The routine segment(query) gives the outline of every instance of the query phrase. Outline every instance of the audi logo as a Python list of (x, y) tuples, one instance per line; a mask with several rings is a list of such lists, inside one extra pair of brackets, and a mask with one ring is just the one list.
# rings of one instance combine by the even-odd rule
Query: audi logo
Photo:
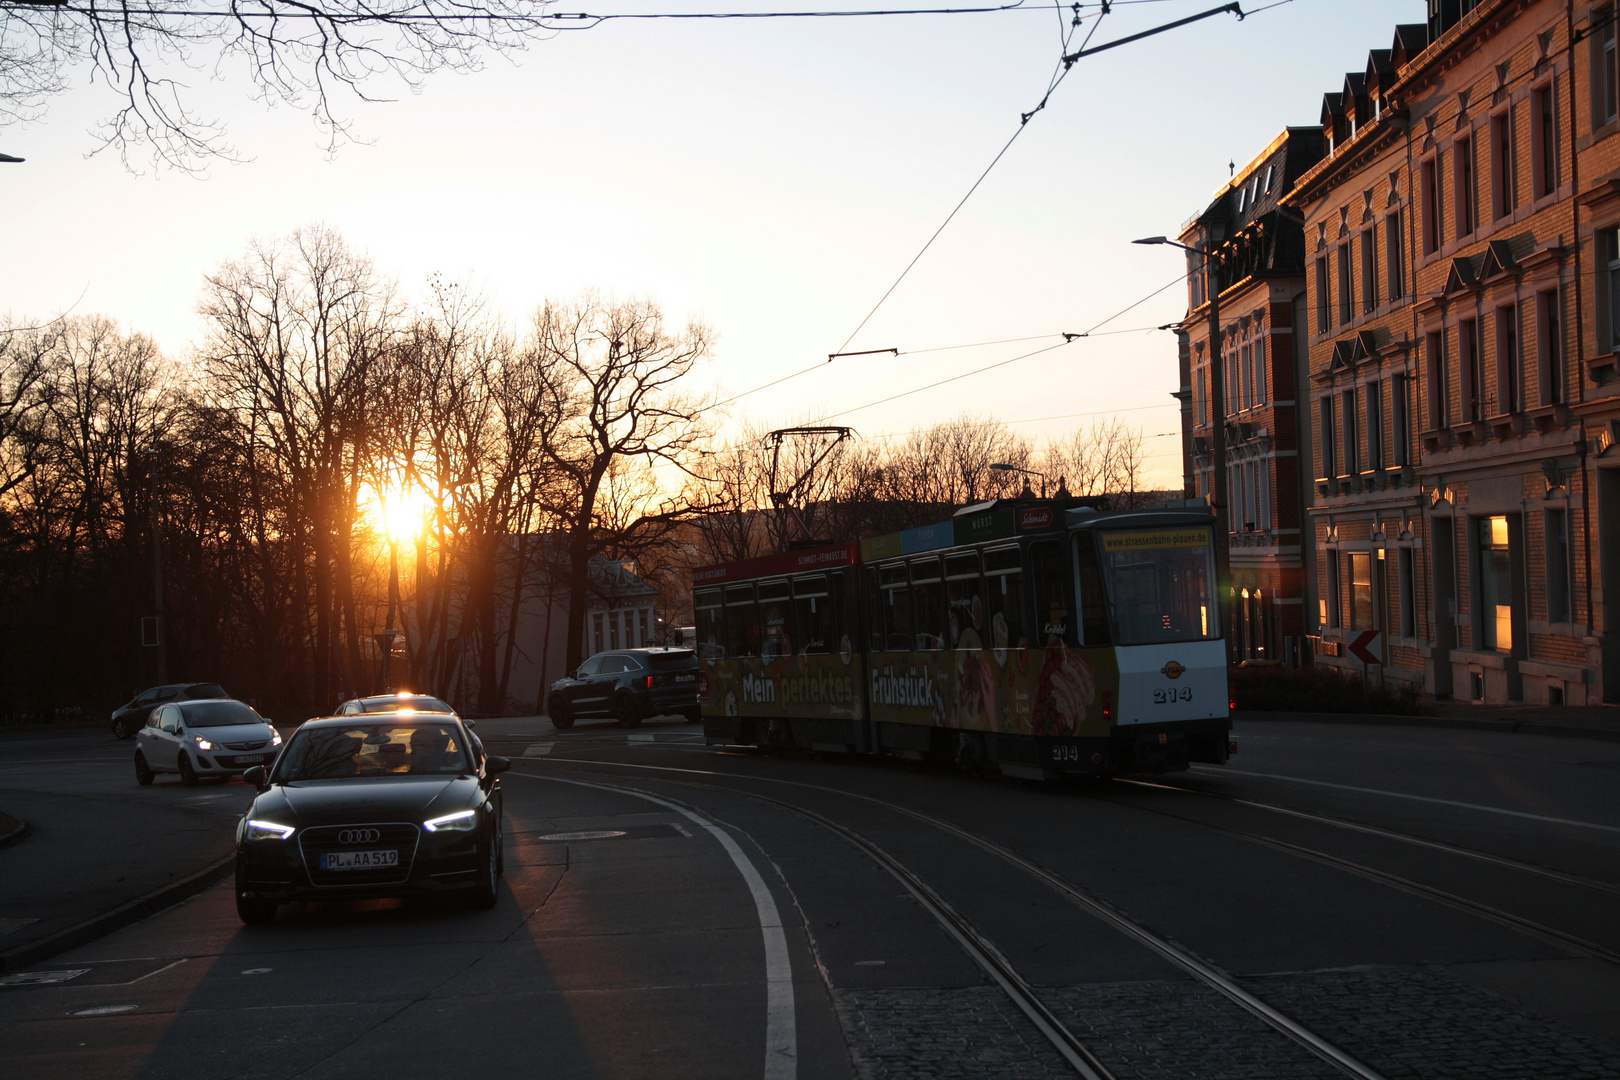
[(353, 828), (340, 831), (337, 840), (342, 844), (353, 844), (377, 842), (380, 838), (380, 831), (375, 828), (368, 828), (358, 829)]

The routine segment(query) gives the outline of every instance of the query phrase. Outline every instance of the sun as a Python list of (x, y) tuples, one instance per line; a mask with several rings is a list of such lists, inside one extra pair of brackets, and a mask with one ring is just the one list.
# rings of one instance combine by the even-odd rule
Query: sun
[(362, 493), (362, 510), (377, 530), (396, 542), (404, 542), (416, 539), (424, 531), (431, 501), (425, 491), (414, 485), (401, 488), (374, 489), (368, 486)]

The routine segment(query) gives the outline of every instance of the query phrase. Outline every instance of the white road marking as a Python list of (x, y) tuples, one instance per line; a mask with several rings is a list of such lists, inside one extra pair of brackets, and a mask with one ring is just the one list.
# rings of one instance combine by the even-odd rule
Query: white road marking
[(631, 733), (626, 736), (628, 742), (633, 743), (650, 743), (656, 741), (656, 734), (648, 732), (641, 733)]
[(529, 745), (525, 750), (522, 756), (527, 757), (536, 757), (549, 755), (554, 745), (554, 743), (537, 743)]
[(1465, 802), (1362, 787), (1296, 777), (1231, 769), (1224, 766), (1213, 766), (1206, 769), (1195, 765), (1194, 768), (1212, 777), (1225, 774), (1272, 779), (1333, 789), (1449, 806), (1556, 824), (1620, 833), (1620, 827), (1535, 814)]
[(682, 815), (710, 833), (728, 854), (747, 884), (755, 904), (764, 944), (767, 991), (766, 1046), (763, 1080), (795, 1080), (797, 1058), (795, 1010), (791, 965), (784, 928), (776, 903), (757, 868), (728, 832), (695, 812), (668, 800), (633, 789), (558, 777), (512, 772), (507, 775), (575, 785), (633, 796), (665, 807)]
[(67, 982), (88, 972), (90, 968), (45, 971), (23, 972), (0, 977), (0, 987), (44, 985), (52, 985)]

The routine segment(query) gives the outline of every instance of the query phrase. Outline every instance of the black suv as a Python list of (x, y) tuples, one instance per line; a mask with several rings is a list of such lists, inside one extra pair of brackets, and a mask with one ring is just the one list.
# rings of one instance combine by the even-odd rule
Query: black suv
[(623, 727), (637, 727), (645, 717), (677, 713), (696, 723), (703, 718), (698, 698), (699, 667), (695, 653), (691, 649), (660, 647), (617, 650), (597, 654), (586, 660), (572, 676), (558, 681), (552, 686), (548, 700), (548, 712), (555, 729), (571, 729), (576, 719), (591, 717), (613, 718)]
[(144, 726), (153, 710), (159, 705), (174, 701), (213, 699), (229, 699), (230, 695), (217, 683), (168, 684), (151, 688), (136, 695), (132, 700), (116, 709), (111, 716), (111, 730), (118, 740), (128, 739)]

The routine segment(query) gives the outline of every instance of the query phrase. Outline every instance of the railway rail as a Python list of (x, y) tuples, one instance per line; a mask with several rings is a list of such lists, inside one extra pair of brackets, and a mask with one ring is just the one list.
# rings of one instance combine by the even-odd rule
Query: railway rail
[(1049, 887), (1077, 907), (1141, 945), (1344, 1074), (1359, 1080), (1385, 1080), (1379, 1072), (1251, 993), (1219, 969), (1145, 927), (1098, 897), (1004, 846), (936, 816), (869, 795), (806, 782), (739, 775), (710, 770), (555, 756), (546, 759), (549, 765), (600, 766), (660, 774), (663, 782), (724, 792), (779, 806), (812, 821), (866, 854), (897, 879), (977, 965), (999, 986), (1079, 1075), (1090, 1080), (1111, 1080), (1112, 1074), (1082, 1042), (1065, 1028), (987, 936), (961, 916), (934, 888), (871, 839), (844, 824), (797, 803), (715, 781), (754, 781), (832, 794), (876, 806), (936, 829), (991, 855)]

